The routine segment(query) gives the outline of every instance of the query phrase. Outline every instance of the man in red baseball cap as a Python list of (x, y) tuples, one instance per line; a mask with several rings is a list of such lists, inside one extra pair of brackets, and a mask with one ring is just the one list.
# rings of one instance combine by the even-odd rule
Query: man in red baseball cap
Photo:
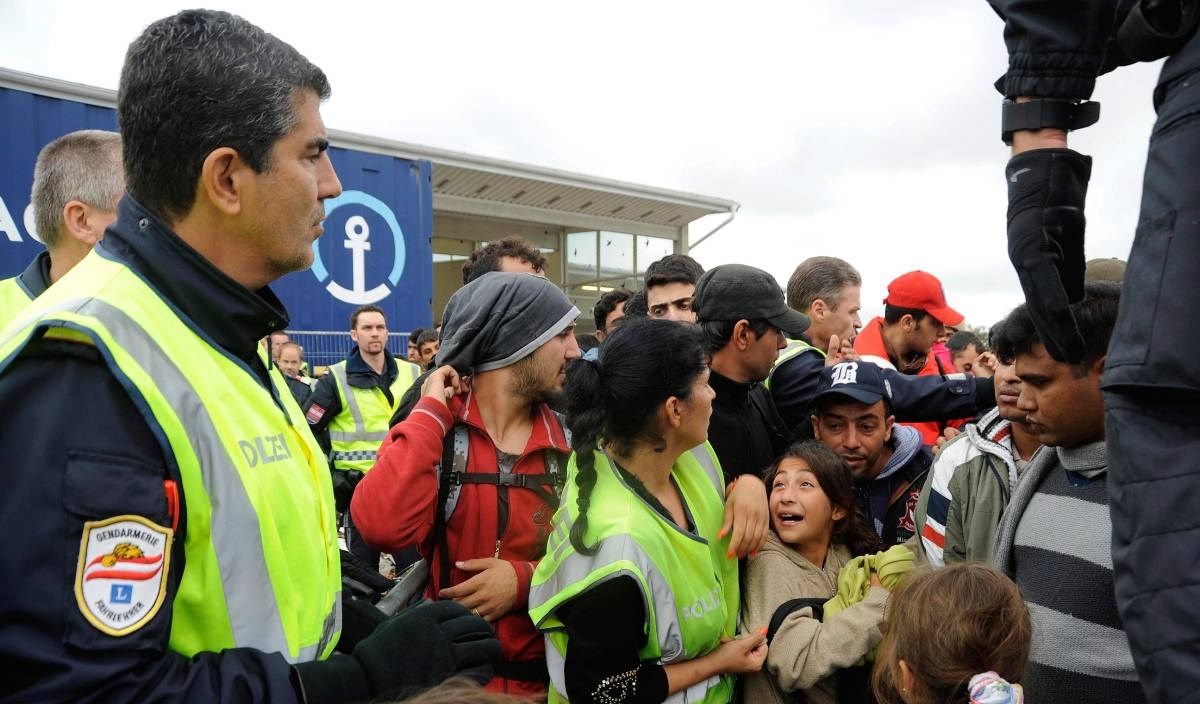
[[(911, 375), (945, 375), (953, 373), (954, 369), (943, 370), (930, 350), (947, 325), (959, 326), (965, 317), (947, 305), (942, 284), (934, 275), (919, 270), (906, 273), (893, 280), (888, 286), (884, 316), (874, 318), (866, 324), (854, 343), (855, 350), (864, 360)], [(921, 431), (926, 445), (935, 442), (941, 430), (939, 422), (912, 424)]]

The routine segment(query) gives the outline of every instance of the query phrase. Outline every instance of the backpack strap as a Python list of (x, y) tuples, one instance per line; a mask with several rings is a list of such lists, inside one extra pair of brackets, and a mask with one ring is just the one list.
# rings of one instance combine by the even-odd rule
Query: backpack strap
[[(465, 438), (466, 427), (456, 423), (451, 432), (444, 437), (442, 458), (436, 469), (438, 477), (438, 495), (433, 528), (439, 554), (439, 569), (436, 581), (437, 589), (446, 588), (450, 583), (450, 560), (447, 536), (447, 522), (457, 502), (460, 486), (452, 486), (451, 478), (454, 468), (459, 465), (460, 459), (458, 449), (460, 435)], [(466, 462), (465, 447), (461, 455), (461, 468), (465, 468)], [(453, 492), (454, 504), (449, 503)], [(452, 471), (445, 471), (445, 467), (450, 467)]]
[[(557, 507), (558, 503), (558, 496), (556, 491), (558, 479), (557, 472), (534, 475), (521, 474), (481, 473), (451, 472), (450, 481), (457, 488), (464, 484), (485, 484), (497, 486), (517, 487), (530, 490), (537, 494), (541, 499), (552, 506)], [(551, 460), (547, 452), (547, 463)]]
[(767, 634), (767, 643), (769, 644), (787, 617), (793, 613), (804, 608), (811, 608), (815, 619), (819, 621), (823, 619), (824, 603), (829, 599), (817, 598), (796, 598), (783, 603), (773, 613), (769, 623)]

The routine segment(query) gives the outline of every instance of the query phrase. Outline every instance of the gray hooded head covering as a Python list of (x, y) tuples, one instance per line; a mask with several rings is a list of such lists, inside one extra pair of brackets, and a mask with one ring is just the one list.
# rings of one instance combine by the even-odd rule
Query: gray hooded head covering
[(577, 318), (581, 313), (557, 286), (543, 277), (526, 273), (491, 272), (467, 284), (451, 296), (444, 313), (440, 347), (436, 358), (438, 366), (449, 364), (463, 374), (483, 372), (509, 366), (528, 356)]

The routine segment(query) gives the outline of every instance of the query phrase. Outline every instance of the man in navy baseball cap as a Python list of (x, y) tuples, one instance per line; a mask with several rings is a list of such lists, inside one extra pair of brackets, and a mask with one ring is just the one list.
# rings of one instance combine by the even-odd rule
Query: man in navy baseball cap
[(868, 490), (855, 492), (860, 508), (885, 545), (903, 543), (915, 533), (914, 511), (932, 460), (931, 452), (921, 444), (920, 433), (908, 426), (896, 424), (891, 407), (892, 392), (890, 383), (876, 364), (863, 361), (846, 361), (823, 370), (818, 392), (814, 398), (812, 422), (816, 439), (827, 445), (846, 462), (854, 476), (856, 485)]

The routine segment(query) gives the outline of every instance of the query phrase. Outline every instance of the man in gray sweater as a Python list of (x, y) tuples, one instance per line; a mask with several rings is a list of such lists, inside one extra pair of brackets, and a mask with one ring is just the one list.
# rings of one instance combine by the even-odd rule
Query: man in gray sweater
[(992, 564), (1012, 576), (1026, 598), (1033, 622), (1034, 638), (1030, 662), (1022, 682), (1029, 702), (1145, 703), (1114, 596), (1103, 401), (1099, 388), (1107, 347), (1117, 314), (1119, 286), (1107, 282), (1087, 284), (1085, 300), (1071, 307), (1087, 345), (1083, 362), (1075, 366), (1053, 360), (1038, 337), (1026, 306), (1017, 307), (1006, 320), (996, 350), (1001, 357), (1013, 358), (1022, 387), (1017, 407), (1028, 413), (1028, 422), (1045, 446), (1033, 457), (1019, 481), (998, 530)]

